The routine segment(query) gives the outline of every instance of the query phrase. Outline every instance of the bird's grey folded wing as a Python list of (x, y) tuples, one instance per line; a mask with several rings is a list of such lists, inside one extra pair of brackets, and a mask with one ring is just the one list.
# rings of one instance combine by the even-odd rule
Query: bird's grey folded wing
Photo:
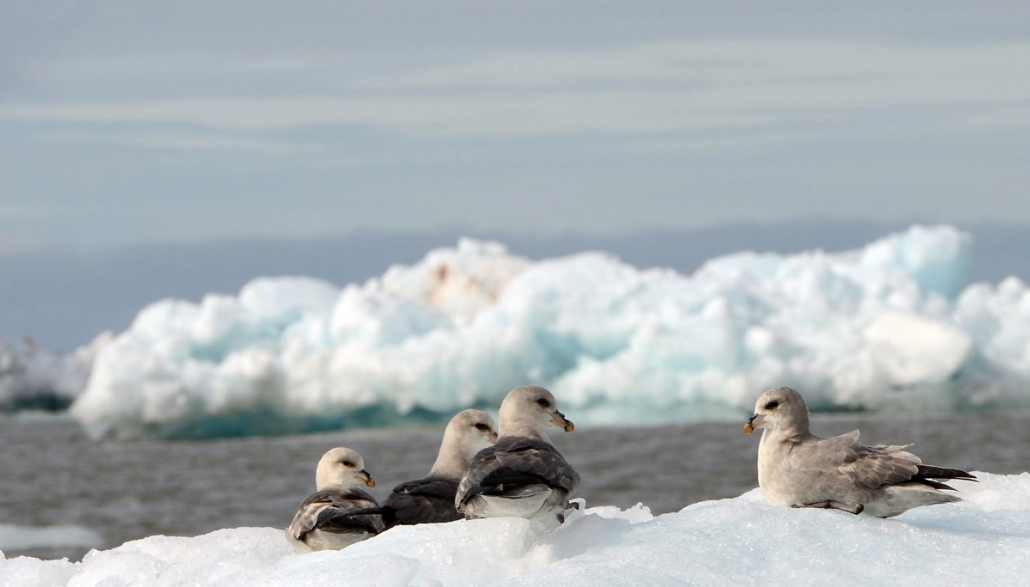
[(507, 450), (497, 452), (497, 459), (501, 466), (505, 467), (543, 479), (551, 486), (559, 487), (571, 494), (578, 489), (580, 482), (580, 476), (554, 447), (546, 443), (527, 439), (527, 441), (510, 446)]
[(310, 496), (301, 503), (288, 529), (288, 533), (294, 538), (299, 540), (306, 534), (315, 528), (318, 522), (319, 516), (322, 510), (332, 507), (332, 501), (327, 497), (317, 493)]
[(456, 508), (464, 503), (469, 496), (469, 491), (475, 488), (490, 474), (501, 466), (496, 457), (497, 445), (482, 449), (474, 456), (459, 482), (454, 501)]
[(342, 505), (338, 506), (342, 513), (346, 514), (349, 519), (358, 521), (366, 530), (372, 533), (377, 533), (382, 532), (385, 528), (381, 515), (371, 514), (359, 514), (355, 515), (356, 512), (378, 507), (377, 500), (364, 490), (357, 488), (351, 488), (346, 491), (346, 506)]
[(429, 478), (408, 482), (397, 486), (384, 503), (384, 518), (388, 516), (387, 525), (391, 526), (397, 523), (404, 524), (439, 523), (457, 520), (461, 517), (455, 507), (455, 498), (459, 482), (449, 479)]
[(829, 478), (841, 484), (848, 484), (865, 489), (876, 489), (884, 486), (908, 481), (917, 473), (920, 460), (917, 456), (904, 450), (908, 446), (866, 446), (858, 443), (859, 431), (855, 430), (845, 435), (819, 440), (811, 443), (807, 450), (799, 451), (797, 456), (801, 461), (799, 468), (811, 471), (825, 471), (824, 479)]
[(383, 527), (379, 516), (367, 515), (353, 515), (354, 512), (377, 507), (375, 500), (367, 493), (359, 489), (351, 489), (343, 491), (321, 491), (311, 495), (300, 505), (289, 528), (290, 534), (298, 539), (315, 528), (338, 529), (347, 526), (359, 526), (375, 532), (382, 531)]
[(535, 483), (563, 489), (570, 494), (575, 492), (580, 484), (579, 474), (573, 469), (555, 448), (548, 443), (534, 439), (523, 438), (504, 440), (477, 453), (459, 484), (455, 502), (458, 506), (468, 499), (472, 494), (495, 485), (529, 484)]

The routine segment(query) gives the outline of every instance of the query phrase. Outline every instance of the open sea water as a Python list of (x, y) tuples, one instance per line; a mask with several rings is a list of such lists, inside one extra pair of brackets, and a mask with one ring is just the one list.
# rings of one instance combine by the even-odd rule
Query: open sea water
[[(200, 441), (90, 441), (70, 417), (41, 414), (0, 415), (0, 527), (83, 527), (100, 536), (98, 547), (111, 548), (129, 540), (157, 534), (191, 536), (226, 527), (288, 525), (299, 502), (314, 490), (314, 467), (324, 451), (336, 446), (349, 446), (362, 454), (378, 485), (370, 492), (381, 501), (397, 483), (425, 476), (435, 458), (444, 425), (420, 428), (356, 430), (298, 436), (254, 437)], [(580, 494), (589, 507), (610, 504), (624, 508), (642, 502), (656, 514), (674, 511), (696, 502), (737, 496), (757, 486), (756, 459), (759, 434), (745, 436), (742, 420), (640, 428), (585, 428), (568, 435), (556, 429), (549, 434), (557, 447), (583, 476)], [(865, 444), (915, 444), (913, 451), (930, 464), (1009, 474), (1030, 470), (1030, 412), (913, 415), (870, 414), (812, 415), (812, 432), (828, 437), (860, 427)], [(85, 547), (37, 547), (4, 550), (6, 556), (79, 559), (89, 550)]]

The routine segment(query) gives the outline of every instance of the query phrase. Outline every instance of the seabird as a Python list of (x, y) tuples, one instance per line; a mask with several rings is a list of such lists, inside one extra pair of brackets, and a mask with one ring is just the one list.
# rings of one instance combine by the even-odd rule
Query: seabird
[(302, 553), (323, 550), (337, 550), (380, 533), (385, 529), (380, 515), (354, 513), (378, 506), (374, 498), (358, 486), (375, 487), (375, 481), (365, 469), (362, 457), (353, 449), (338, 447), (327, 451), (319, 461), (316, 471), (316, 492), (301, 503), (292, 522), (286, 531), (287, 539), (296, 551)]
[(455, 507), (455, 497), (461, 477), (476, 453), (494, 443), (497, 439), (494, 420), (484, 411), (473, 409), (467, 409), (454, 416), (447, 425), (436, 461), (425, 478), (403, 483), (395, 487), (380, 509), (386, 526), (450, 522), (464, 518)]
[(974, 476), (962, 470), (923, 465), (920, 458), (906, 450), (911, 445), (867, 446), (858, 443), (858, 429), (838, 437), (820, 438), (809, 432), (809, 412), (801, 394), (788, 386), (767, 390), (756, 402), (755, 413), (743, 427), (749, 435), (755, 428), (764, 428), (758, 451), (758, 469), (759, 483), (766, 501), (774, 505), (801, 508), (820, 508), (837, 509), (856, 514), (864, 512), (877, 517), (891, 517), (915, 507), (959, 501), (959, 497), (941, 492), (955, 489), (938, 480), (975, 480)]
[(510, 391), (501, 405), (499, 415), (500, 436), (496, 444), (477, 453), (461, 479), (455, 500), (456, 508), (469, 519), (510, 516), (562, 523), (564, 510), (569, 507), (568, 498), (579, 488), (580, 476), (553, 446), (545, 433), (546, 428), (553, 424), (568, 432), (574, 431), (574, 425), (558, 410), (555, 398), (547, 389), (535, 386), (523, 386)]

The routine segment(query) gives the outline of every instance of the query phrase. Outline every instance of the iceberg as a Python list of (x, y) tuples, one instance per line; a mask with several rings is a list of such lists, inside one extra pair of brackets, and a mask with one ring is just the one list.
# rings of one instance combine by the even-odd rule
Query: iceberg
[(280, 528), (226, 528), (198, 537), (151, 536), (110, 549), (90, 551), (81, 562), (0, 556), (0, 584), (28, 586), (161, 585), (425, 585), (628, 585), (827, 584), (910, 585), (932, 576), (936, 581), (965, 585), (1022, 584), (1030, 551), (1030, 473), (1008, 476), (976, 472), (982, 483), (961, 483), (964, 502), (915, 509), (891, 520), (834, 511), (779, 508), (764, 503), (757, 489), (737, 498), (696, 503), (676, 512), (655, 517), (641, 504), (623, 511), (613, 506), (590, 507), (571, 514), (564, 525), (547, 535), (523, 519), (500, 518), (415, 526), (401, 526), (340, 551), (294, 554)]
[(89, 344), (68, 355), (59, 355), (42, 347), (29, 337), (16, 342), (0, 335), (0, 411), (37, 410), (57, 411), (67, 409), (85, 386), (95, 356), (102, 347), (113, 338), (113, 334), (105, 332)]
[(433, 250), (416, 265), (391, 267), (381, 277), (343, 287), (305, 277), (259, 277), (236, 295), (210, 294), (198, 303), (165, 299), (142, 309), (130, 327), (98, 351), (89, 382), (70, 410), (91, 435), (189, 437), (288, 433), (444, 419), (467, 407), (495, 408), (508, 390), (530, 382), (550, 388), (576, 423), (638, 425), (739, 417), (749, 412), (756, 396), (766, 388), (785, 384), (803, 390), (812, 410), (979, 410), (1030, 406), (1030, 288), (1013, 276), (997, 284), (968, 284), (972, 237), (950, 226), (914, 227), (851, 252), (829, 253), (817, 250), (788, 255), (745, 252), (710, 260), (689, 276), (665, 269), (641, 269), (596, 251), (534, 262), (510, 253), (501, 244), (463, 239), (453, 249)]

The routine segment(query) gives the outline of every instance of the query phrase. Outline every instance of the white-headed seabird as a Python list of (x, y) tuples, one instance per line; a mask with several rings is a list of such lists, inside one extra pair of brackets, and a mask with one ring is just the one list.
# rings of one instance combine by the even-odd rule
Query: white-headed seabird
[(559, 411), (554, 396), (543, 387), (525, 386), (511, 390), (503, 401), (499, 413), (499, 438), (496, 444), (477, 453), (462, 477), (455, 500), (456, 508), (468, 518), (480, 518), (513, 516), (560, 524), (570, 496), (579, 488), (580, 476), (553, 446), (544, 431), (550, 425), (555, 425), (568, 432), (574, 431), (574, 425)]
[(425, 478), (403, 483), (395, 487), (380, 509), (387, 529), (396, 525), (449, 522), (464, 518), (455, 507), (455, 497), (461, 477), (476, 453), (494, 443), (497, 439), (494, 421), (487, 413), (476, 409), (467, 409), (454, 416), (447, 425), (436, 461)]
[(758, 474), (760, 487), (767, 502), (780, 506), (840, 509), (854, 514), (865, 513), (880, 517), (891, 517), (915, 507), (959, 501), (958, 497), (941, 491), (954, 489), (939, 480), (975, 480), (974, 476), (962, 470), (923, 465), (919, 457), (905, 450), (910, 445), (866, 446), (858, 443), (859, 430), (835, 437), (821, 438), (809, 432), (809, 411), (800, 393), (787, 386), (767, 390), (757, 401), (754, 414), (745, 426), (745, 432), (749, 434), (756, 428), (764, 428), (758, 451)]
[(316, 492), (302, 502), (292, 522), (286, 531), (287, 539), (298, 553), (340, 549), (380, 533), (385, 529), (379, 514), (354, 514), (378, 506), (373, 497), (359, 487), (363, 485), (374, 487), (375, 481), (364, 468), (364, 461), (358, 453), (348, 448), (338, 447), (327, 451), (319, 461), (316, 471)]

